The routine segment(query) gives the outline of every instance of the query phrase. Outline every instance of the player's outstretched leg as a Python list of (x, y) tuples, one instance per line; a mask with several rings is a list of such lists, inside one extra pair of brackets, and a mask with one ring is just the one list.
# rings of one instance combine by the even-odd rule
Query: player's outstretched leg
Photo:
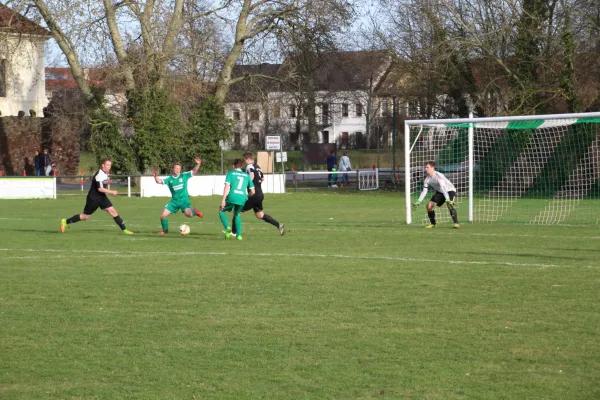
[(269, 215), (261, 211), (256, 213), (256, 217), (265, 221), (265, 222), (270, 224), (276, 227), (279, 231), (282, 236), (286, 233), (285, 232), (284, 224), (280, 224), (279, 222)]
[(200, 217), (198, 218), (203, 218), (203, 213), (201, 212), (196, 208), (192, 208), (192, 209), (196, 216)]
[(166, 235), (168, 232), (168, 227), (169, 225), (168, 220), (168, 216), (172, 213), (168, 210), (164, 208), (162, 214), (161, 212), (160, 221), (162, 230), (157, 233), (161, 235)]
[(229, 225), (226, 213), (222, 210), (220, 210), (219, 213), (219, 217), (222, 224), (225, 229), (224, 233), (225, 239), (229, 239), (231, 236), (231, 228)]
[(431, 224), (426, 226), (425, 228), (432, 229), (430, 228), (435, 228), (436, 224), (435, 216), (435, 212), (433, 208), (435, 204), (436, 203), (429, 202), (427, 205), (427, 211), (429, 219)]
[(110, 207), (105, 210), (106, 211), (113, 217), (113, 219), (115, 222), (121, 229), (123, 233), (128, 235), (132, 235), (135, 233), (134, 232), (127, 230), (123, 220), (122, 219), (114, 208), (115, 207)]
[(237, 235), (237, 231), (235, 221), (235, 216), (232, 216), (231, 227), (231, 235), (232, 237), (236, 237)]
[(67, 219), (62, 219), (61, 221), (60, 228), (60, 232), (65, 232), (68, 225), (70, 224), (89, 219), (89, 215), (83, 214), (77, 214)]
[(242, 240), (242, 224), (241, 211), (243, 207), (244, 206), (239, 206), (235, 205), (233, 210), (234, 216), (235, 226), (237, 231), (236, 238), (238, 240)]
[(453, 220), (455, 229), (459, 229), (460, 228), (459, 221), (458, 221), (456, 209), (455, 209), (451, 207), (447, 207), (449, 208), (449, 212)]

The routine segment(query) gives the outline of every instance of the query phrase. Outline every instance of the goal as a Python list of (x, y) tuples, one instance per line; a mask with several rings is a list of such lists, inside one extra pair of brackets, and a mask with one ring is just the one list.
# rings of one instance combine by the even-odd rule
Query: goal
[[(541, 224), (600, 225), (600, 113), (573, 114), (434, 120), (409, 120), (405, 122), (405, 179), (407, 223), (428, 221), (426, 213), (419, 209), (414, 215), (411, 205), (421, 192), (425, 176), (424, 165), (430, 160), (436, 162), (436, 170), (444, 174), (457, 188), (457, 210), (460, 221)], [(437, 212), (439, 222), (450, 222), (450, 217), (447, 212)]]

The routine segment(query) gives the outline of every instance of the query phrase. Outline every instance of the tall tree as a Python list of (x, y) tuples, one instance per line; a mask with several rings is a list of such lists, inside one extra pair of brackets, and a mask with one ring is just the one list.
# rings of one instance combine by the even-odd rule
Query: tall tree
[(286, 68), (293, 77), (290, 81), (295, 92), (298, 96), (298, 101), (304, 111), (298, 114), (298, 118), (306, 117), (308, 124), (308, 136), (303, 138), (305, 143), (318, 143), (318, 131), (316, 110), (319, 79), (317, 73), (331, 57), (332, 53), (339, 51), (338, 36), (344, 31), (353, 15), (352, 5), (345, 0), (323, 0), (319, 1), (303, 0), (299, 9), (289, 15), (278, 31), (278, 38), (281, 51), (286, 57)]

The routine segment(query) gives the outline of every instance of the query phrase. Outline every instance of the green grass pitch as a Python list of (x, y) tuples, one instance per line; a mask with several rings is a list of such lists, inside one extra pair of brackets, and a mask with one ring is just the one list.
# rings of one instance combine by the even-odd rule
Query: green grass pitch
[[(424, 209), (417, 210), (418, 225), (404, 224), (404, 198), (392, 193), (299, 192), (265, 197), (265, 211), (285, 224), (289, 232), (281, 238), (275, 228), (245, 213), (243, 242), (223, 239), (217, 213), (219, 198), (194, 198), (192, 203), (205, 213), (204, 219), (187, 220), (180, 214), (171, 218), (171, 235), (160, 237), (159, 213), (168, 199), (113, 198), (113, 203), (135, 236), (124, 236), (106, 213), (97, 212), (90, 221), (73, 224), (64, 235), (58, 232), (59, 221), (83, 209), (84, 196), (63, 196), (56, 200), (0, 201), (0, 399), (600, 399), (600, 232), (597, 226), (544, 226), (500, 224), (464, 224), (455, 231), (447, 221), (434, 230), (423, 229)], [(182, 238), (176, 230), (183, 221), (190, 223), (191, 235)], [(459, 218), (465, 220), (465, 210), (459, 208)]]

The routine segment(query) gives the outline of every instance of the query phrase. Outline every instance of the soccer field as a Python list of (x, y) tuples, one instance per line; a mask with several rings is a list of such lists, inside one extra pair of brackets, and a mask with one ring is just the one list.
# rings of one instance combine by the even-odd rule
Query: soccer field
[[(266, 195), (265, 211), (287, 226), (286, 236), (249, 213), (244, 214), (244, 241), (224, 240), (218, 214), (219, 197), (194, 198), (192, 204), (204, 212), (204, 219), (186, 219), (180, 214), (170, 218), (171, 234), (159, 237), (159, 214), (168, 199), (112, 198), (115, 206), (135, 236), (124, 236), (108, 214), (97, 212), (90, 221), (77, 223), (61, 235), (58, 222), (82, 210), (86, 198), (62, 196), (57, 200), (2, 200), (0, 205), (0, 399), (560, 399), (600, 399), (600, 231), (598, 226), (543, 226), (508, 224), (465, 224), (457, 231), (446, 221), (433, 230), (404, 223), (404, 198), (395, 193), (320, 192)], [(176, 230), (182, 222), (190, 223), (191, 235), (182, 238)], [(465, 207), (458, 209), (460, 220), (466, 220)], [(416, 222), (425, 217), (425, 209), (419, 209)]]

